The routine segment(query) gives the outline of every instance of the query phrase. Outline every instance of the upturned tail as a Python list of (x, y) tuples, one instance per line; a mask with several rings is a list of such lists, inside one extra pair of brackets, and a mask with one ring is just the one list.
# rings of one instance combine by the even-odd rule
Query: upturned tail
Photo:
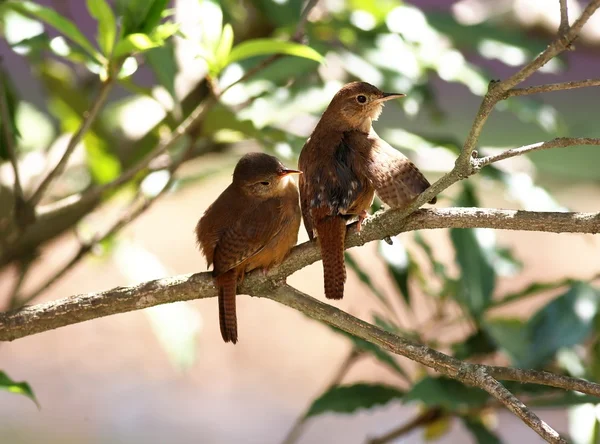
[(341, 216), (329, 216), (315, 223), (315, 226), (320, 246), (324, 272), (324, 282), (325, 296), (329, 299), (342, 299), (344, 292), (344, 286), (346, 278), (346, 272), (344, 260), (344, 246), (346, 230), (346, 222)]
[(219, 315), (220, 329), (222, 337), (225, 342), (232, 342), (234, 345), (238, 339), (237, 328), (236, 305), (237, 276), (235, 270), (231, 270), (216, 278), (216, 284), (218, 288)]

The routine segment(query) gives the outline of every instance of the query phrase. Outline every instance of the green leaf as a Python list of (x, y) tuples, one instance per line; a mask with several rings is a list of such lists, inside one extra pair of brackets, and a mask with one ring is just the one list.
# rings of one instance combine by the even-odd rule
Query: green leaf
[(560, 348), (573, 346), (582, 342), (589, 334), (593, 326), (594, 317), (598, 311), (598, 305), (600, 297), (600, 292), (586, 283), (580, 282), (571, 287), (566, 293), (556, 298), (540, 310), (528, 321), (528, 330), (531, 348), (527, 362), (527, 366), (534, 367), (541, 366), (551, 359)]
[(434, 407), (439, 406), (453, 412), (462, 409), (478, 408), (483, 406), (489, 398), (488, 394), (482, 390), (477, 388), (467, 386), (455, 380), (449, 378), (443, 377), (436, 378), (427, 376), (414, 385), (404, 398), (405, 402), (414, 401), (418, 401), (429, 407)]
[(484, 253), (477, 239), (474, 229), (451, 229), (450, 234), (453, 245), (456, 252), (456, 260), (461, 270), (460, 283), (460, 287), (457, 296), (458, 300), (466, 307), (474, 318), (477, 319), (481, 317), (486, 309), (490, 305), (495, 285), (496, 275), (494, 270), (487, 257)]
[(165, 8), (169, 4), (169, 0), (153, 0), (155, 1), (150, 1), (151, 5), (141, 25), (141, 31), (145, 33), (150, 34), (158, 25), (160, 21), (164, 16)]
[(227, 64), (251, 57), (274, 54), (284, 54), (309, 59), (321, 63), (324, 61), (323, 56), (309, 46), (303, 45), (296, 43), (271, 39), (255, 39), (243, 42), (233, 48), (227, 59)]
[(380, 361), (406, 379), (410, 379), (409, 376), (402, 367), (398, 364), (393, 355), (382, 349), (376, 345), (355, 336), (351, 334), (334, 327), (329, 327), (335, 331), (335, 332), (344, 336), (345, 336), (351, 340), (356, 348), (367, 352), (371, 354)]
[(4, 371), (0, 371), (0, 389), (13, 393), (24, 395), (34, 402), (38, 408), (41, 408), (29, 384), (25, 382), (16, 382), (11, 379)]
[(16, 93), (13, 83), (8, 77), (6, 71), (0, 79), (2, 83), (0, 91), (0, 94), (4, 94), (4, 99), (8, 109), (8, 122), (3, 122), (0, 117), (0, 160), (9, 160), (7, 142), (3, 125), (8, 124), (10, 131), (12, 145), (16, 146), (17, 139), (20, 135), (16, 122), (16, 111), (20, 100)]
[(448, 278), (446, 271), (445, 265), (436, 259), (432, 248), (419, 231), (415, 231), (413, 237), (416, 243), (422, 248), (426, 255), (429, 261), (432, 265), (433, 270), (436, 276), (443, 281), (446, 281)]
[(154, 73), (158, 81), (171, 95), (173, 100), (177, 101), (177, 98), (175, 90), (175, 79), (178, 69), (175, 57), (173, 43), (169, 42), (163, 46), (162, 46), (151, 49), (145, 52), (144, 56)]
[(598, 311), (600, 292), (596, 289), (583, 282), (578, 282), (562, 295), (556, 298), (542, 308), (524, 325), (518, 320), (493, 319), (485, 322), (484, 327), (497, 344), (503, 348), (513, 360), (514, 365), (521, 367), (542, 367), (549, 362), (560, 349), (571, 347), (580, 343), (587, 338), (593, 327), (594, 319)]
[(134, 33), (127, 36), (116, 45), (114, 52), (114, 58), (125, 56), (138, 52), (143, 52), (160, 46), (160, 43), (151, 39), (149, 35), (140, 33)]
[(517, 319), (512, 319), (494, 318), (496, 319), (487, 320), (482, 324), (485, 330), (493, 340), (511, 359), (515, 366), (524, 367), (528, 359), (528, 355), (530, 350), (530, 346), (526, 326), (523, 322)]
[(469, 430), (474, 437), (477, 444), (501, 444), (502, 442), (497, 436), (497, 435), (492, 432), (479, 420), (467, 417), (461, 417), (463, 423), (467, 430)]
[(452, 419), (448, 416), (442, 416), (441, 418), (429, 424), (425, 425), (423, 432), (423, 437), (425, 441), (434, 441), (439, 439), (443, 436), (450, 432), (452, 425)]
[(99, 46), (108, 59), (111, 55), (112, 49), (115, 42), (116, 34), (116, 22), (114, 14), (110, 5), (104, 0), (87, 0), (87, 6), (90, 13), (98, 22), (98, 34), (97, 39)]
[(474, 356), (488, 355), (497, 351), (497, 345), (486, 331), (481, 329), (471, 335), (465, 340), (453, 344), (452, 347), (454, 355), (457, 359), (464, 360)]
[(75, 24), (52, 9), (42, 6), (30, 1), (8, 1), (6, 6), (16, 11), (26, 15), (32, 16), (44, 22), (53, 27), (66, 37), (78, 45), (100, 64), (103, 64), (104, 58), (78, 29)]
[(402, 399), (404, 393), (400, 390), (394, 387), (380, 384), (370, 384), (360, 383), (348, 386), (335, 386), (327, 391), (314, 401), (306, 413), (305, 418), (311, 417), (326, 413), (353, 413), (360, 409), (369, 409), (375, 406), (387, 404), (391, 401), (398, 399)]
[(215, 57), (216, 63), (221, 70), (227, 64), (227, 60), (232, 48), (234, 39), (234, 34), (232, 26), (230, 24), (226, 24), (223, 29), (220, 40), (216, 48), (215, 53)]
[(122, 17), (122, 36), (126, 36), (130, 34), (142, 32), (143, 28), (143, 24), (149, 12), (156, 0), (116, 0), (115, 5), (117, 14)]

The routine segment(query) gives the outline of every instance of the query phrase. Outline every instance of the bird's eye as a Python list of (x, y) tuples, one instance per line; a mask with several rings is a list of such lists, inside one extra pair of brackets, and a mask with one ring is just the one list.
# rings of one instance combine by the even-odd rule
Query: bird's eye
[(266, 181), (261, 181), (260, 184), (266, 186), (270, 185), (270, 182)]
[(358, 95), (356, 99), (359, 103), (363, 103), (364, 104), (367, 100), (366, 96), (362, 95)]

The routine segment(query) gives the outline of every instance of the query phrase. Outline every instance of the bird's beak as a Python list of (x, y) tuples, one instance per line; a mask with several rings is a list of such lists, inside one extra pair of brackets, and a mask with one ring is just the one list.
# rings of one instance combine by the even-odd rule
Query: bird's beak
[(405, 97), (406, 95), (402, 93), (383, 93), (381, 97), (375, 101), (381, 102), (395, 99)]
[(280, 176), (286, 176), (290, 174), (302, 174), (302, 171), (290, 169), (283, 169), (277, 174)]

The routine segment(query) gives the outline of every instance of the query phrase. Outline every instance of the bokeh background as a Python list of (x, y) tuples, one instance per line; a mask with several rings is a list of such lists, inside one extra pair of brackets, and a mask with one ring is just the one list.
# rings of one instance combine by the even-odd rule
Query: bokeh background
[[(508, 0), (414, 1), (320, 0), (308, 17), (306, 42), (325, 57), (325, 64), (298, 57), (284, 57), (228, 91), (197, 128), (158, 161), (166, 161), (193, 147), (169, 191), (139, 218), (101, 244), (32, 302), (41, 302), (166, 276), (204, 271), (207, 267), (195, 245), (193, 228), (205, 209), (229, 183), (232, 167), (243, 153), (254, 149), (274, 153), (292, 168), (303, 143), (336, 90), (347, 81), (361, 78), (384, 89), (408, 93), (407, 99), (388, 104), (375, 128), (381, 136), (412, 158), (432, 181), (451, 169), (490, 79), (505, 78), (541, 51), (554, 36), (559, 23), (558, 0)], [(216, 299), (181, 303), (91, 321), (0, 345), (0, 368), (14, 380), (29, 382), (42, 409), (25, 397), (0, 391), (0, 443), (279, 443), (311, 403), (328, 385), (354, 345), (347, 337), (271, 301), (238, 296), (240, 342), (235, 347), (223, 344), (219, 335)], [(256, 38), (288, 39), (295, 31), (303, 2), (296, 0), (220, 1), (175, 0), (165, 20), (180, 24), (180, 34), (129, 60), (129, 72), (115, 86), (91, 133), (75, 151), (64, 174), (52, 184), (43, 205), (113, 179), (132, 166), (208, 95), (207, 64), (199, 54), (206, 50), (212, 29), (230, 22), (237, 43)], [(459, 258), (471, 246), (441, 231), (399, 235), (393, 247), (372, 244), (349, 251), (354, 263), (340, 308), (371, 322), (375, 315), (393, 317), (396, 327), (437, 348), (457, 354), (465, 339), (484, 330), (457, 295), (468, 276)], [(53, 27), (3, 8), (0, 56), (12, 97), (21, 176), (25, 190), (31, 193), (50, 164), (57, 162), (99, 85), (98, 69), (77, 61), (72, 47)], [(494, 300), (546, 281), (553, 285), (525, 293), (513, 303), (490, 307), (485, 319), (522, 326), (556, 297), (570, 291), (563, 279), (589, 280), (600, 271), (599, 241), (594, 235), (473, 231), (474, 244), (494, 274)], [(508, 161), (442, 193), (439, 206), (465, 205), (536, 210), (597, 211), (600, 194), (600, 150), (592, 146), (551, 150)], [(499, 104), (482, 133), (479, 149), (484, 152), (538, 142), (561, 136), (600, 137), (598, 89), (590, 88), (515, 99)], [(80, 243), (118, 217), (139, 188), (151, 200), (169, 177), (157, 166), (45, 241), (0, 264), (0, 303), (7, 308), (22, 263), (31, 263), (19, 293), (27, 297), (72, 259)], [(404, 423), (423, 407), (424, 403), (395, 401), (345, 414), (331, 412), (308, 419), (298, 443), (363, 443)], [(548, 358), (535, 364), (555, 371), (593, 378), (597, 373), (595, 305), (585, 317), (564, 320), (559, 313), (550, 320), (578, 337), (558, 343)], [(600, 13), (586, 24), (574, 51), (563, 54), (526, 82), (531, 85), (597, 77), (600, 72)], [(554, 428), (581, 443), (595, 442), (596, 406), (570, 401), (536, 411)], [(460, 416), (417, 429), (392, 442), (496, 442), (472, 433)], [(343, 377), (343, 384), (366, 382), (410, 389), (411, 384), (390, 366), (366, 353)], [(508, 412), (485, 409), (475, 413), (498, 438), (507, 443), (541, 443), (541, 439)], [(82, 0), (47, 0), (38, 2), (69, 18), (93, 42), (97, 25)], [(489, 353), (468, 352), (475, 361), (519, 365), (519, 353), (511, 348), (519, 336), (495, 337)], [(320, 262), (293, 274), (287, 282), (323, 301)], [(11, 214), (12, 169), (4, 154), (0, 161), (0, 220)], [(210, 80), (221, 89), (265, 58), (255, 57), (230, 64)], [(426, 371), (400, 357), (396, 361), (415, 383)], [(572, 21), (587, 2), (569, 1)], [(430, 246), (441, 273), (424, 246)], [(308, 239), (302, 227), (299, 242)]]

